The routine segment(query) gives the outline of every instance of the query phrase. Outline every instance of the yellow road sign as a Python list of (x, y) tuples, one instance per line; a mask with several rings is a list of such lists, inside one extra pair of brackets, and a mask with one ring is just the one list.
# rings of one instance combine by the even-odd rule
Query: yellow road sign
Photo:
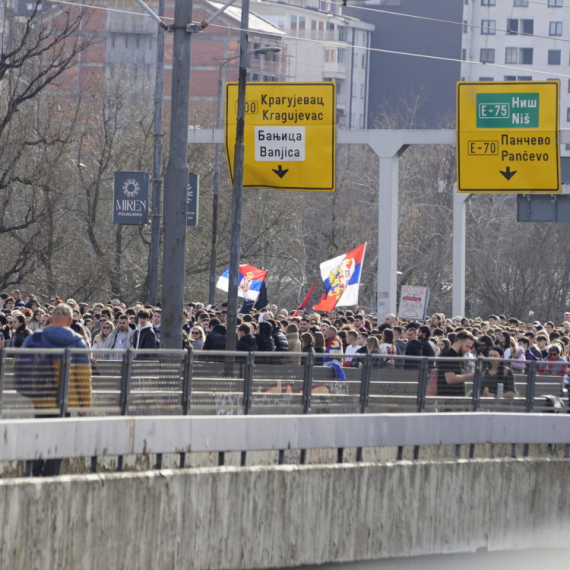
[[(246, 111), (244, 141), (245, 151), (243, 188), (265, 187), (286, 190), (335, 191), (336, 83), (272, 83), (248, 83), (246, 93)], [(226, 88), (226, 108), (225, 145), (230, 177), (233, 182), (238, 92), (238, 83), (227, 83)]]
[(559, 81), (554, 81), (540, 82), (460, 82), (457, 86), (457, 175), (459, 192), (496, 192), (507, 193), (544, 192), (553, 193), (561, 191), (559, 132)]

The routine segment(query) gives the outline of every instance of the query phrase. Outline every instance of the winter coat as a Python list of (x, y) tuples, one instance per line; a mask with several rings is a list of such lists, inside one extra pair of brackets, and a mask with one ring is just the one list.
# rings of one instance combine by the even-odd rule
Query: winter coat
[[(143, 328), (137, 328), (131, 338), (131, 348), (136, 349), (143, 349), (156, 350), (158, 346), (153, 328), (151, 323), (147, 323)], [(137, 354), (134, 359), (141, 360), (146, 360), (157, 356), (154, 354), (143, 355), (141, 354)]]
[(258, 348), (258, 351), (265, 352), (271, 352), (275, 351), (275, 347), (274, 340), (272, 334), (272, 327), (269, 323), (261, 322), (259, 325), (260, 332), (257, 334), (255, 336)]
[(242, 351), (246, 352), (257, 351), (258, 349), (256, 338), (252, 333), (245, 335), (237, 341), (236, 351)]
[(221, 325), (217, 325), (207, 336), (205, 343), (202, 350), (225, 350), (226, 346), (226, 328)]
[[(288, 348), (289, 352), (296, 353), (301, 353), (301, 344), (298, 333), (287, 333)], [(288, 356), (285, 360), (285, 364), (297, 365), (301, 364), (301, 356)]]
[[(91, 370), (89, 355), (86, 351), (80, 354), (72, 354), (69, 371), (68, 408), (87, 407), (92, 407)], [(41, 330), (41, 340), (42, 348), (48, 348), (63, 349), (67, 348), (76, 349), (90, 349), (84, 338), (70, 328), (51, 325)], [(57, 394), (50, 395), (32, 401), (37, 408), (58, 408)], [(61, 355), (53, 355), (52, 360), (55, 383), (59, 385), (61, 365)], [(26, 348), (33, 340), (33, 335), (29, 335), (24, 342), (22, 348)]]

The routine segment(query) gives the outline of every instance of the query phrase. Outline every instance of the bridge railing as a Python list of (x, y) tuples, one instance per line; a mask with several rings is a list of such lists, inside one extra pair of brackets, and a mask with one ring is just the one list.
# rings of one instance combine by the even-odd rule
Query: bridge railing
[[(0, 353), (0, 416), (6, 418), (44, 416), (91, 415), (238, 415), (331, 414), (493, 411), (524, 412), (552, 412), (553, 399), (544, 396), (561, 396), (563, 363), (504, 361), (515, 372), (515, 397), (482, 398), (482, 388), (489, 363), (486, 359), (451, 359), (373, 355), (352, 355), (353, 367), (341, 366), (343, 359), (333, 360), (330, 355), (299, 353), (261, 353), (167, 350), (99, 350), (95, 351), (61, 350), (3, 349)], [(474, 378), (451, 390), (444, 382), (444, 371), (451, 368), (461, 373), (474, 372)], [(504, 376), (496, 379), (508, 396), (508, 377)], [(434, 393), (434, 374), (439, 373), (439, 389)], [(90, 369), (91, 381), (86, 374)]]

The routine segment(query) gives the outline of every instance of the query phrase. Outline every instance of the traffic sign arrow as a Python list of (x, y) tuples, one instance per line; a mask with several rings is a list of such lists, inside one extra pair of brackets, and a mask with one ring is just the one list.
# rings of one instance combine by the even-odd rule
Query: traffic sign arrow
[(511, 172), (509, 165), (506, 170), (507, 171), (500, 171), (501, 174), (508, 180), (509, 180), (515, 175), (517, 171), (513, 171)]
[(279, 165), (277, 171), (276, 169), (272, 169), (274, 173), (278, 175), (281, 178), (283, 178), (288, 171), (288, 169), (282, 169), (282, 165)]

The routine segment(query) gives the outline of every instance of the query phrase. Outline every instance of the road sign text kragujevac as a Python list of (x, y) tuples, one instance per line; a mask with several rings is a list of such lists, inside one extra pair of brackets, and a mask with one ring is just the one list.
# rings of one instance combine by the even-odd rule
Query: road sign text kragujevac
[[(245, 151), (243, 188), (262, 187), (287, 190), (331, 192), (335, 190), (336, 104), (336, 84), (331, 82), (311, 83), (247, 83), (244, 141)], [(226, 94), (225, 146), (230, 178), (233, 183), (235, 139), (236, 135), (238, 83), (226, 83)]]
[(459, 82), (457, 87), (457, 175), (459, 192), (545, 192), (552, 193), (561, 191), (559, 134), (559, 81), (533, 82)]

